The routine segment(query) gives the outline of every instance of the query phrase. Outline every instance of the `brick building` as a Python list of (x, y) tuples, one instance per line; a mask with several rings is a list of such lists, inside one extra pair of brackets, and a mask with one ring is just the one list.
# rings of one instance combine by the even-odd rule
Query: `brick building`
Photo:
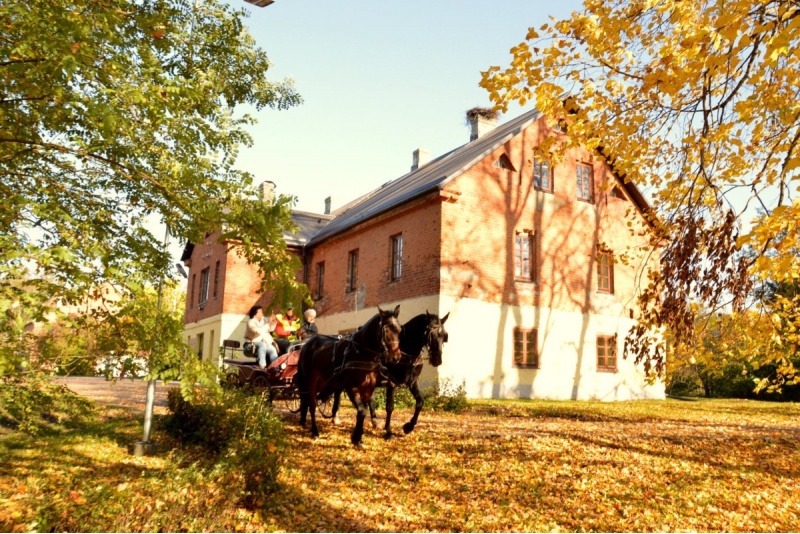
[[(664, 397), (664, 384), (646, 385), (641, 370), (621, 357), (622, 341), (634, 320), (634, 292), (647, 267), (657, 267), (657, 256), (648, 245), (648, 228), (642, 214), (650, 208), (635, 186), (617, 178), (603, 158), (586, 150), (571, 150), (557, 166), (535, 156), (535, 148), (548, 136), (563, 135), (547, 126), (544, 117), (534, 110), (500, 126), (476, 117), (468, 143), (432, 160), (424, 150), (414, 151), (411, 172), (328, 214), (294, 213), (301, 231), (286, 240), (302, 259), (303, 268), (297, 277), (308, 285), (314, 298), (321, 333), (351, 332), (375, 313), (378, 305), (386, 309), (401, 304), (401, 322), (425, 311), (450, 315), (443, 365), (436, 369), (425, 367), (423, 382), (439, 378), (465, 384), (469, 397), (487, 398), (622, 399)], [(245, 313), (260, 298), (255, 270), (210, 235), (205, 242), (187, 247), (183, 260), (190, 266), (186, 321), (186, 339), (207, 357), (227, 338), (242, 339)]]

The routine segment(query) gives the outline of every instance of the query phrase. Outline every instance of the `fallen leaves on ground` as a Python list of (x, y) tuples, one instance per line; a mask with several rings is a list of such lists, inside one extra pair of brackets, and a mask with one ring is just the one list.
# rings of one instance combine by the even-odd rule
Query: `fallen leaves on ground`
[(169, 452), (150, 458), (131, 458), (124, 449), (128, 438), (135, 441), (136, 418), (112, 436), (88, 441), (77, 436), (66, 438), (58, 450), (40, 450), (35, 442), (0, 441), (0, 526), (10, 530), (78, 530), (149, 531), (153, 530), (330, 532), (467, 531), (794, 531), (800, 523), (800, 465), (798, 405), (731, 401), (685, 403), (673, 400), (606, 404), (571, 402), (481, 402), (460, 414), (423, 411), (415, 431), (403, 436), (401, 425), (411, 417), (411, 410), (396, 410), (393, 419), (397, 437), (385, 441), (382, 429), (367, 428), (362, 449), (349, 444), (355, 413), (351, 407), (343, 411), (341, 426), (319, 418), (321, 436), (315, 439), (296, 423), (296, 415), (284, 414), (290, 451), (280, 478), (281, 490), (258, 510), (247, 510), (226, 498), (226, 492), (210, 473), (192, 472), (192, 465), (175, 465)]

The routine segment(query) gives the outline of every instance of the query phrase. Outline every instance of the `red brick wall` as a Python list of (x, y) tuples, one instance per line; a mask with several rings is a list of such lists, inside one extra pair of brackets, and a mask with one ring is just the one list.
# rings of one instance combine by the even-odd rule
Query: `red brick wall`
[[(308, 254), (308, 283), (314, 295), (316, 288), (317, 264), (323, 261), (325, 266), (324, 294), (314, 302), (318, 313), (336, 313), (387, 304), (422, 295), (430, 295), (439, 292), (439, 247), (441, 231), (440, 203), (437, 197), (416, 202), (354, 228), (346, 234), (321, 243)], [(389, 281), (391, 256), (390, 238), (398, 233), (403, 235), (403, 271), (399, 280)], [(349, 252), (358, 248), (358, 271), (355, 291), (347, 292), (346, 287)]]
[[(202, 242), (195, 245), (190, 259), (187, 263), (189, 270), (185, 323), (191, 323), (223, 313), (230, 314), (246, 314), (253, 305), (260, 304), (266, 308), (272, 297), (272, 292), (260, 293), (260, 277), (256, 267), (247, 263), (231, 244), (218, 242), (219, 232), (206, 237)], [(199, 309), (200, 274), (205, 267), (210, 267), (210, 282), (209, 299), (203, 309)], [(219, 285), (216, 299), (213, 298), (214, 271), (217, 260), (220, 264)], [(194, 299), (191, 295), (193, 275), (195, 279), (194, 288)], [(297, 273), (298, 281), (302, 276), (302, 269)]]
[[(628, 266), (618, 263), (614, 266), (614, 296), (597, 295), (595, 256), (598, 244), (605, 244), (619, 257), (631, 244), (641, 244), (644, 238), (633, 236), (624, 216), (632, 201), (613, 198), (601, 185), (613, 179), (606, 162), (584, 150), (570, 150), (554, 170), (554, 193), (535, 191), (532, 184), (533, 151), (547, 135), (555, 135), (541, 119), (449, 184), (441, 196), (437, 192), (362, 224), (306, 251), (307, 284), (316, 298), (317, 263), (325, 263), (324, 291), (314, 302), (319, 314), (330, 314), (388, 304), (415, 297), (438, 294), (480, 299), (488, 302), (549, 307), (571, 311), (591, 312), (594, 307), (612, 302), (629, 304), (639, 260)], [(217, 241), (215, 234), (193, 248), (189, 284), (196, 275), (194, 305), (190, 310), (191, 296), (187, 297), (187, 324), (220, 313), (246, 313), (254, 303), (267, 304), (269, 295), (258, 295), (258, 271)], [(530, 231), (536, 235), (537, 283), (515, 281), (513, 274), (515, 233)], [(197, 306), (201, 269), (210, 265), (213, 271), (217, 258), (224, 267), (219, 298), (200, 311)], [(593, 203), (576, 200), (575, 165), (581, 161), (593, 167), (594, 186)], [(400, 280), (390, 281), (390, 237), (396, 234), (404, 235), (403, 274)], [(356, 290), (346, 291), (348, 252), (357, 249), (359, 254)], [(505, 152), (514, 167), (513, 172), (492, 165)]]
[[(628, 250), (628, 245), (641, 244), (642, 238), (632, 236), (624, 216), (626, 209), (633, 207), (631, 201), (611, 197), (601, 186), (613, 178), (606, 162), (584, 150), (570, 150), (554, 170), (554, 193), (547, 193), (534, 190), (532, 179), (533, 150), (549, 132), (542, 119), (511, 140), (477, 165), (448, 185), (445, 190), (458, 200), (443, 204), (443, 276), (442, 294), (515, 305), (530, 305), (589, 312), (595, 304), (632, 295), (637, 262), (630, 266), (614, 264), (614, 297), (597, 297), (595, 256), (598, 244), (605, 244), (618, 255)], [(516, 281), (514, 277), (514, 239), (516, 232), (532, 231), (535, 236), (538, 283)], [(594, 181), (593, 203), (577, 200), (575, 168), (579, 162), (592, 164)], [(511, 171), (491, 166), (504, 152), (516, 170)]]

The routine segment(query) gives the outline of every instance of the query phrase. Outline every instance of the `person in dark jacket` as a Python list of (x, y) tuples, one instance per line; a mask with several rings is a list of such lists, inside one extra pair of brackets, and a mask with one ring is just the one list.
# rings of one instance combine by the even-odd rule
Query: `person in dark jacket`
[(306, 339), (318, 334), (318, 328), (316, 324), (315, 325), (316, 311), (312, 308), (308, 308), (304, 313), (304, 318), (300, 332), (301, 339)]

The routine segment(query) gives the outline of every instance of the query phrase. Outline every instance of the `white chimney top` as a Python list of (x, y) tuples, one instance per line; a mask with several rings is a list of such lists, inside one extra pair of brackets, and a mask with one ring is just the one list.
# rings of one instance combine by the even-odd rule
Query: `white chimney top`
[(260, 184), (258, 188), (261, 198), (265, 203), (270, 204), (274, 203), (275, 197), (275, 192), (276, 184), (271, 181), (265, 181)]
[(467, 123), (470, 127), (470, 141), (473, 141), (483, 136), (493, 130), (497, 126), (498, 113), (490, 108), (472, 108), (466, 112), (467, 119)]
[(426, 164), (430, 162), (431, 158), (430, 151), (425, 149), (419, 148), (413, 151), (411, 171), (415, 171)]

